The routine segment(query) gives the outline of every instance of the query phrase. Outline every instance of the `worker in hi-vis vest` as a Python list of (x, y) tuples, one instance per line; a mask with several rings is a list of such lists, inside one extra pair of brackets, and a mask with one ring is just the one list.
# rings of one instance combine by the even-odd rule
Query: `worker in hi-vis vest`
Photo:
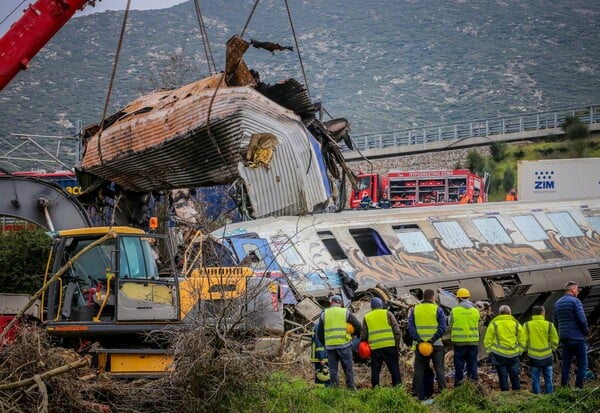
[(508, 391), (508, 379), (509, 377), (513, 390), (520, 390), (520, 381), (519, 377), (520, 367), (520, 356), (524, 350), (526, 343), (526, 334), (524, 329), (518, 321), (511, 315), (511, 308), (507, 305), (501, 305), (499, 309), (499, 315), (494, 318), (489, 324), (485, 334), (484, 343), (486, 350), (490, 355), (490, 361), (494, 364), (497, 371), (501, 391)]
[(524, 328), (527, 335), (526, 348), (528, 355), (530, 368), (532, 391), (535, 395), (541, 393), (540, 382), (541, 384), (540, 376), (543, 376), (544, 380), (545, 394), (553, 393), (553, 351), (557, 349), (559, 341), (558, 333), (553, 323), (545, 319), (545, 309), (541, 306), (534, 306), (532, 310), (532, 319), (524, 324)]
[[(415, 306), (413, 310), (409, 315), (408, 324), (409, 333), (411, 337), (417, 344), (417, 350), (415, 354), (413, 382), (412, 394), (416, 397), (420, 397), (425, 371), (431, 359), (433, 364), (438, 385), (438, 391), (441, 392), (445, 387), (444, 346), (441, 339), (446, 329), (446, 318), (442, 308), (437, 305), (434, 301), (435, 297), (435, 292), (430, 289), (426, 289), (423, 293), (423, 299), (422, 303)], [(423, 348), (429, 348), (428, 354), (420, 350)], [(421, 343), (428, 343), (422, 346)]]
[(467, 378), (476, 383), (478, 380), (478, 354), (479, 334), (480, 312), (470, 300), (470, 291), (465, 288), (459, 288), (456, 295), (460, 303), (452, 309), (449, 318), (449, 325), (451, 329), (451, 339), (454, 349), (455, 387), (463, 383), (464, 373), (466, 364)]
[(365, 315), (361, 328), (361, 341), (368, 341), (371, 351), (370, 355), (371, 363), (371, 383), (373, 388), (379, 385), (381, 368), (385, 363), (391, 375), (393, 386), (401, 384), (401, 375), (399, 365), (399, 352), (398, 348), (401, 338), (401, 330), (395, 317), (391, 312), (384, 308), (383, 300), (374, 296), (371, 300), (371, 311)]
[(338, 365), (340, 362), (346, 377), (346, 385), (348, 389), (354, 389), (354, 375), (352, 363), (353, 355), (351, 345), (352, 335), (360, 335), (360, 323), (354, 314), (342, 306), (342, 297), (339, 295), (333, 295), (330, 299), (330, 307), (326, 308), (321, 314), (317, 327), (317, 336), (320, 342), (324, 344), (326, 351), (330, 376), (331, 385), (335, 387), (339, 386), (338, 369)]

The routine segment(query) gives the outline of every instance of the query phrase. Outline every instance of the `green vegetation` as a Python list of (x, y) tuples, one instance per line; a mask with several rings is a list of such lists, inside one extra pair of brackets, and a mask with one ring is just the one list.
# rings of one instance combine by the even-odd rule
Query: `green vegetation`
[(577, 140), (587, 138), (590, 134), (588, 126), (576, 116), (567, 116), (562, 126), (561, 127), (565, 133), (566, 137), (571, 140)]
[(25, 230), (0, 232), (0, 292), (7, 293), (24, 293), (33, 294), (43, 285), (43, 276), (51, 244), (51, 238), (41, 229)]
[(394, 388), (363, 389), (356, 391), (351, 391), (341, 388), (325, 388), (309, 384), (303, 379), (292, 378), (283, 373), (274, 373), (262, 384), (264, 391), (256, 392), (249, 397), (248, 393), (232, 398), (225, 411), (248, 412), (266, 411), (273, 412), (307, 413), (314, 412), (358, 412), (362, 413), (399, 412), (425, 412), (429, 411), (416, 400), (409, 396), (402, 386)]
[(581, 391), (568, 388), (560, 388), (552, 395), (533, 395), (527, 390), (503, 392), (488, 392), (481, 386), (466, 384), (456, 389), (448, 389), (435, 398), (432, 405), (426, 406), (411, 397), (403, 386), (393, 388), (387, 387), (349, 391), (345, 389), (317, 387), (303, 380), (292, 378), (282, 373), (274, 373), (261, 386), (265, 389), (250, 394), (246, 393), (230, 399), (226, 406), (222, 406), (223, 411), (249, 412), (262, 411), (275, 412), (279, 411), (311, 413), (334, 412), (378, 413), (385, 412), (481, 413), (518, 413), (523, 412), (556, 413), (568, 411), (572, 413), (600, 411), (600, 387), (587, 387)]
[[(591, 157), (600, 157), (600, 136), (581, 135), (577, 121), (573, 121), (568, 126), (564, 126), (568, 139), (532, 143), (530, 142), (522, 144), (518, 143), (514, 144), (495, 143), (490, 146), (491, 157), (483, 158), (477, 151), (470, 151), (467, 156), (467, 167), (473, 171), (481, 174), (485, 172), (490, 173), (490, 183), (488, 195), (488, 201), (502, 201), (510, 188), (517, 186), (517, 171), (518, 161), (525, 160), (557, 159)], [(586, 131), (588, 125), (582, 124)]]
[(560, 413), (568, 411), (572, 413), (582, 412), (597, 412), (600, 408), (600, 387), (587, 387), (582, 390), (558, 387), (554, 393), (549, 395), (534, 395), (527, 390), (503, 392), (494, 392), (487, 396), (481, 387), (468, 384), (459, 388), (444, 393), (435, 399), (432, 411), (442, 413), (468, 413), (472, 412), (517, 413), (523, 412), (534, 413)]

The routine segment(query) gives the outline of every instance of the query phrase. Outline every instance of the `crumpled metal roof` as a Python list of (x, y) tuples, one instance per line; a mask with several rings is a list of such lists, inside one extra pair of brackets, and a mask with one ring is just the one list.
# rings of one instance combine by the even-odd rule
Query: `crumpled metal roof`
[[(254, 216), (259, 217), (275, 214), (297, 214), (311, 212), (318, 205), (327, 201), (331, 194), (319, 148), (297, 115), (274, 102), (249, 86), (225, 87), (220, 74), (192, 83), (174, 91), (158, 92), (141, 97), (111, 117), (109, 127), (87, 139), (81, 166), (83, 171), (116, 183), (128, 191), (141, 192), (232, 183), (240, 177), (244, 180)], [(257, 133), (273, 133), (279, 141), (268, 169), (263, 167), (253, 168), (246, 166), (246, 154), (251, 135)]]

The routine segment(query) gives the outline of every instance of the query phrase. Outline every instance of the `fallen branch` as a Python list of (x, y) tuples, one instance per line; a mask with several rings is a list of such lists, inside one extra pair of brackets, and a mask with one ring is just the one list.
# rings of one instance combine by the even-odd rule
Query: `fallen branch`
[(0, 385), (0, 390), (12, 390), (18, 388), (32, 385), (37, 383), (36, 378), (43, 379), (50, 377), (56, 376), (79, 368), (85, 367), (89, 365), (88, 359), (84, 358), (82, 359), (62, 366), (48, 371), (30, 378), (7, 384)]
[(33, 378), (33, 380), (34, 380), (42, 395), (42, 400), (41, 400), (39, 405), (38, 406), (38, 412), (41, 413), (47, 413), (48, 411), (48, 395), (46, 386), (40, 375), (36, 374)]

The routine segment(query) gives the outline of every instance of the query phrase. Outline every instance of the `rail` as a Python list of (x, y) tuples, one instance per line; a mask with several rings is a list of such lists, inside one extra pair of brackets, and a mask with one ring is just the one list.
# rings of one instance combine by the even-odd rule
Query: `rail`
[[(538, 131), (560, 128), (563, 124), (567, 116), (575, 116), (588, 125), (600, 123), (600, 104), (582, 106), (543, 112), (538, 112), (521, 115), (501, 117), (436, 125), (418, 128), (411, 128), (357, 135), (352, 135), (352, 139), (355, 149), (361, 150), (390, 148), (402, 146), (419, 145), (438, 142), (448, 142), (471, 138), (491, 137), (508, 134)], [(351, 151), (347, 146), (342, 145), (343, 151)]]

